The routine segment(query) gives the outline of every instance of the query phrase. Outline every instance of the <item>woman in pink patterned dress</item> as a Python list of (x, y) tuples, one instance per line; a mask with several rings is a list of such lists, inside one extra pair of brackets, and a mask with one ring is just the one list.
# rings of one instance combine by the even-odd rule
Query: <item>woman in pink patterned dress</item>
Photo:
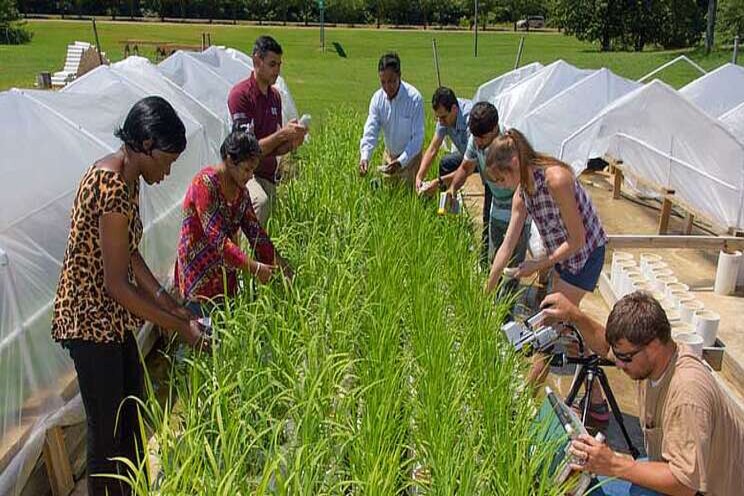
[[(292, 277), (292, 270), (276, 251), (273, 244), (256, 217), (246, 185), (259, 161), (261, 153), (259, 143), (252, 134), (234, 130), (224, 141), (221, 147), (222, 162), (216, 165), (203, 168), (193, 179), (185, 197), (182, 208), (183, 220), (179, 240), (175, 276), (181, 295), (191, 310), (202, 316), (208, 315), (209, 309), (205, 304), (220, 304), (226, 296), (234, 296), (238, 289), (238, 273), (242, 271), (248, 273), (262, 283), (266, 283), (275, 273), (280, 272), (286, 277)], [(240, 246), (238, 233), (242, 230), (253, 250), (253, 255), (244, 252)]]

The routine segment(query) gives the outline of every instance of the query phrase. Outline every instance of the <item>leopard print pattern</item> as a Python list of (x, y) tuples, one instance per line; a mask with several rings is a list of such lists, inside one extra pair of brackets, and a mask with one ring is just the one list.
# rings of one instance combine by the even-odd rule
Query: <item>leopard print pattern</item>
[[(53, 309), (52, 336), (56, 341), (71, 340), (75, 339), (102, 343), (123, 342), (126, 332), (135, 332), (143, 325), (142, 320), (131, 313), (110, 297), (105, 288), (103, 262), (99, 234), (99, 220), (104, 214), (119, 213), (128, 216), (128, 233), (130, 254), (136, 252), (142, 236), (142, 224), (139, 211), (138, 185), (131, 196), (128, 186), (120, 173), (91, 166), (84, 175), (78, 188), (71, 213), (71, 226)], [(129, 279), (134, 285), (134, 273), (130, 262)]]

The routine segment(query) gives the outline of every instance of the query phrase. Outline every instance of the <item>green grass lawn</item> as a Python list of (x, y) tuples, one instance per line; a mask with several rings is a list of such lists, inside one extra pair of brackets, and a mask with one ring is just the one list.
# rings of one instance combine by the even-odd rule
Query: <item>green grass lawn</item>
[[(459, 96), (471, 97), (479, 85), (513, 67), (520, 34), (505, 32), (486, 32), (479, 35), (479, 57), (473, 57), (473, 35), (465, 32), (405, 31), (365, 29), (326, 29), (327, 46), (339, 41), (348, 55), (345, 59), (338, 56), (332, 48), (324, 53), (319, 50), (319, 32), (317, 28), (293, 28), (245, 26), (160, 24), (154, 23), (98, 22), (98, 29), (102, 47), (113, 62), (123, 58), (122, 40), (131, 39), (167, 41), (198, 45), (203, 31), (210, 32), (213, 44), (227, 45), (247, 52), (258, 34), (267, 33), (277, 38), (285, 50), (283, 71), (300, 111), (321, 117), (326, 109), (344, 102), (361, 111), (366, 110), (371, 94), (378, 86), (376, 66), (379, 57), (385, 50), (396, 50), (402, 58), (403, 77), (417, 87), (428, 101), (437, 84), (432, 52), (432, 37), (438, 42), (442, 83), (453, 88)], [(561, 58), (582, 68), (606, 67), (623, 76), (636, 79), (682, 53), (686, 53), (708, 70), (729, 60), (731, 53), (720, 51), (704, 57), (700, 51), (649, 51), (641, 53), (601, 53), (594, 46), (558, 33), (528, 33), (521, 63), (539, 61), (545, 64)], [(32, 87), (36, 72), (61, 70), (67, 44), (76, 40), (94, 42), (90, 21), (29, 21), (29, 26), (35, 34), (32, 43), (24, 46), (0, 46), (0, 90), (12, 87)], [(665, 71), (660, 77), (677, 88), (697, 77), (696, 71), (684, 63)], [(142, 53), (152, 58), (154, 53)]]

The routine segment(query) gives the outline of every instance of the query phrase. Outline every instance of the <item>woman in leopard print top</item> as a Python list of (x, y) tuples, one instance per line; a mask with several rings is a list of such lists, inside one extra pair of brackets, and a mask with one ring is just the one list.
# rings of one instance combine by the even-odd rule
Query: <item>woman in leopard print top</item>
[(140, 178), (150, 185), (160, 183), (170, 172), (171, 166), (186, 146), (185, 128), (171, 105), (160, 97), (149, 97), (135, 103), (121, 128), (115, 133), (124, 143), (118, 151), (100, 159), (85, 172), (78, 189), (71, 212), (71, 227), (53, 309), (52, 336), (68, 350), (74, 362), (87, 418), (87, 448), (88, 492), (91, 496), (129, 494), (129, 488), (112, 478), (89, 476), (93, 474), (126, 474), (124, 465), (110, 460), (114, 457), (124, 457), (139, 465), (143, 452), (137, 436), (139, 426), (138, 412), (134, 401), (121, 402), (128, 397), (143, 398), (142, 369), (135, 334), (146, 319), (166, 329), (175, 329), (191, 346), (202, 346), (200, 325), (187, 310), (179, 306), (162, 288), (147, 266), (138, 250), (142, 232), (138, 195)]

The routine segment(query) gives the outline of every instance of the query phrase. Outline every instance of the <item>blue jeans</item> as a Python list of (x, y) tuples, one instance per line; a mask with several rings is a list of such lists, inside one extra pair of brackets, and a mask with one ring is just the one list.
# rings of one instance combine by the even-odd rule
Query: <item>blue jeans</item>
[[(624, 480), (617, 479), (607, 480), (611, 478), (600, 476), (594, 479), (590, 487), (594, 487), (596, 484), (603, 483), (601, 487), (585, 494), (595, 496), (662, 496), (661, 494), (653, 490), (641, 487)], [(638, 461), (648, 461), (648, 458), (639, 458)]]

